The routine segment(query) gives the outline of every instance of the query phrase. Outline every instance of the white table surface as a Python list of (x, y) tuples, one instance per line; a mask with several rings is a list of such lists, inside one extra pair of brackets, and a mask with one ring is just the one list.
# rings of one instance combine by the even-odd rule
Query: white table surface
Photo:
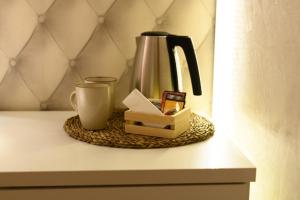
[(41, 111), (11, 112), (0, 112), (0, 187), (37, 186), (84, 185), (109, 185), (154, 184), (201, 183), (232, 183), (249, 182), (255, 180), (255, 168), (231, 142), (217, 134), (207, 141), (181, 147), (157, 149), (125, 149), (97, 146), (78, 141), (68, 136), (63, 129), (63, 125), (66, 119), (76, 114), (74, 112), (62, 111)]

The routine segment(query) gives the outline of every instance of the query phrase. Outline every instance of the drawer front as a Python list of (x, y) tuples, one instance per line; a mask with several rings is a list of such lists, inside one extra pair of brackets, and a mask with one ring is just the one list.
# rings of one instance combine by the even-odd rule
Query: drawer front
[(240, 184), (221, 184), (199, 185), (171, 185), (149, 186), (140, 186), (98, 187), (79, 187), (39, 188), (0, 188), (0, 199), (7, 200), (48, 200), (81, 200), (85, 199), (92, 200), (133, 200), (199, 200), (249, 200), (249, 183), (242, 183)]

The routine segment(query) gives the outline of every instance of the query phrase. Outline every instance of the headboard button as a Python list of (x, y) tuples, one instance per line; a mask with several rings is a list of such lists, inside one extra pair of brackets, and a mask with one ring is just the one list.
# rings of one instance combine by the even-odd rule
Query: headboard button
[(42, 101), (41, 103), (40, 101), (40, 110), (47, 110), (48, 109), (48, 105), (46, 101)]
[(99, 24), (103, 24), (105, 20), (104, 16), (98, 16), (98, 22)]
[(42, 24), (43, 23), (46, 21), (46, 16), (43, 14), (42, 14), (38, 16), (38, 22)]
[(128, 59), (126, 62), (127, 67), (132, 67), (134, 63), (134, 59)]
[(9, 61), (9, 65), (12, 67), (16, 66), (17, 64), (17, 62), (15, 58), (11, 58)]
[(76, 61), (74, 59), (70, 59), (72, 60), (69, 60), (69, 66), (72, 68), (76, 66)]
[(164, 24), (165, 20), (164, 18), (160, 17), (155, 20), (157, 21), (155, 21), (157, 25), (161, 25)]

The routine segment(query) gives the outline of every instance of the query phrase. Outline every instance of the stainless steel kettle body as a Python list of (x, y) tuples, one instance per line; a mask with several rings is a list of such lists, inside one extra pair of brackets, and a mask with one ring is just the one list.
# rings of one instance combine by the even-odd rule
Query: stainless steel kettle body
[(160, 98), (164, 90), (175, 91), (182, 91), (182, 83), (180, 66), (177, 60), (177, 53), (174, 47), (178, 46), (182, 48), (186, 58), (192, 83), (194, 95), (201, 95), (202, 93), (197, 61), (191, 39), (186, 36), (173, 35), (165, 32), (145, 32), (136, 38), (137, 46), (134, 65), (134, 72), (132, 82), (132, 89), (135, 88), (139, 89), (147, 98)]

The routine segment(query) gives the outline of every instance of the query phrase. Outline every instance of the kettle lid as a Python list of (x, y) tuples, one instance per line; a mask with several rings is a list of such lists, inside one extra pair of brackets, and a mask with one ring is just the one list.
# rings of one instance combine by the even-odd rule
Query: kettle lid
[(153, 31), (147, 31), (142, 33), (141, 32), (141, 36), (164, 36), (173, 35), (167, 32)]

